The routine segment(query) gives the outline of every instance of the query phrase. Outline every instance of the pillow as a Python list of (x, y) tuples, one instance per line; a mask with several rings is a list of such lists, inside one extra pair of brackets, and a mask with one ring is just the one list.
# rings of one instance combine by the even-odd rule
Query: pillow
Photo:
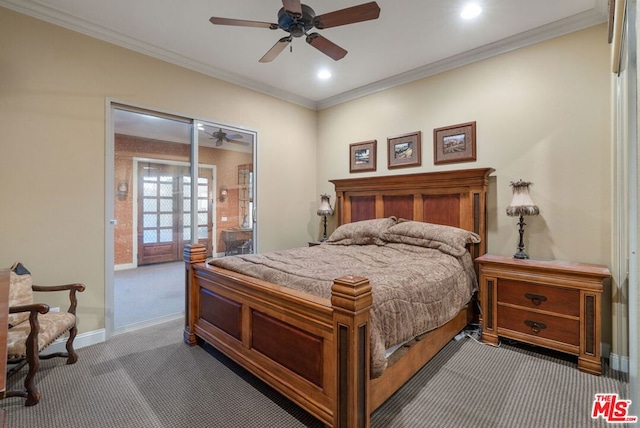
[[(20, 263), (16, 263), (11, 267), (10, 276), (9, 301), (9, 306), (14, 306), (25, 305), (33, 303), (32, 279), (29, 271)], [(9, 328), (29, 319), (30, 312), (20, 312), (22, 313), (9, 314), (8, 319)]]
[(462, 229), (454, 227), (414, 221), (404, 220), (402, 218), (399, 222), (391, 227), (382, 234), (381, 238), (388, 242), (402, 243), (436, 249), (456, 257), (460, 257), (467, 251), (466, 246), (467, 244), (480, 242), (480, 237), (475, 233)]
[(397, 217), (391, 217), (387, 218), (367, 220), (344, 224), (340, 226), (332, 233), (327, 242), (332, 244), (343, 245), (385, 245), (385, 241), (380, 237), (383, 233), (397, 222)]

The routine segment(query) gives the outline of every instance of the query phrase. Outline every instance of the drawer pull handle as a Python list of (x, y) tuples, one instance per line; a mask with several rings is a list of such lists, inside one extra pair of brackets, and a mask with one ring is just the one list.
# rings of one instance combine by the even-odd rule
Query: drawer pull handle
[(547, 296), (530, 293), (525, 293), (525, 298), (531, 300), (533, 304), (537, 306), (541, 304), (543, 302), (547, 300)]
[(534, 333), (538, 333), (542, 330), (547, 328), (546, 324), (539, 322), (529, 320), (525, 320), (524, 322), (527, 326), (531, 328), (531, 329)]

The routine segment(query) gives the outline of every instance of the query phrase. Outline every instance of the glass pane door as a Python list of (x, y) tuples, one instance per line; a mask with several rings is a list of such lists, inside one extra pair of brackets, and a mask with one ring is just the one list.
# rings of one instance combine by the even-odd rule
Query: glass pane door
[(141, 265), (179, 260), (184, 246), (183, 227), (183, 188), (182, 183), (184, 174), (188, 174), (188, 167), (147, 162), (140, 162), (138, 169), (139, 196), (138, 219), (138, 265)]
[[(206, 247), (208, 257), (215, 253), (212, 237), (213, 233), (212, 206), (210, 202), (212, 200), (213, 190), (212, 168), (200, 168), (197, 187), (197, 234), (198, 242)], [(188, 176), (181, 177), (183, 184), (183, 217), (182, 230), (183, 245), (192, 242), (191, 233), (191, 203), (191, 178)]]
[[(198, 157), (201, 168), (208, 165), (216, 165), (216, 184), (211, 195), (212, 221), (214, 230), (212, 247), (216, 249), (212, 256), (253, 253), (255, 248), (255, 184), (254, 151), (256, 136), (253, 132), (233, 127), (201, 122), (196, 122), (198, 145)], [(198, 231), (200, 240), (205, 235), (204, 224), (204, 213), (199, 212), (198, 216), (199, 220)], [(204, 190), (200, 190), (199, 198), (204, 196)]]

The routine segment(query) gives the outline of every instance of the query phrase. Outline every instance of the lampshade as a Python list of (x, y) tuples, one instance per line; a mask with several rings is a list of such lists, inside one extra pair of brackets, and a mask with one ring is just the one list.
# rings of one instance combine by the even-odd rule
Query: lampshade
[(333, 214), (333, 210), (331, 206), (330, 205), (330, 196), (326, 194), (321, 194), (321, 203), (319, 208), (317, 212), (317, 215), (322, 216), (330, 216)]
[(516, 182), (510, 182), (513, 192), (513, 198), (506, 210), (508, 216), (534, 216), (539, 214), (539, 208), (533, 202), (529, 193), (529, 187), (532, 183), (519, 180)]

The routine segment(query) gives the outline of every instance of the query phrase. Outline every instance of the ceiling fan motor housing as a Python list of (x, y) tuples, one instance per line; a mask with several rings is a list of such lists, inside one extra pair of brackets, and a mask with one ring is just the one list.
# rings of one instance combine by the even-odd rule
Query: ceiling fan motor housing
[(302, 4), (302, 16), (289, 13), (283, 8), (280, 9), (278, 13), (278, 24), (280, 28), (290, 33), (294, 37), (300, 37), (313, 28), (313, 22), (316, 15), (313, 9), (306, 5)]

